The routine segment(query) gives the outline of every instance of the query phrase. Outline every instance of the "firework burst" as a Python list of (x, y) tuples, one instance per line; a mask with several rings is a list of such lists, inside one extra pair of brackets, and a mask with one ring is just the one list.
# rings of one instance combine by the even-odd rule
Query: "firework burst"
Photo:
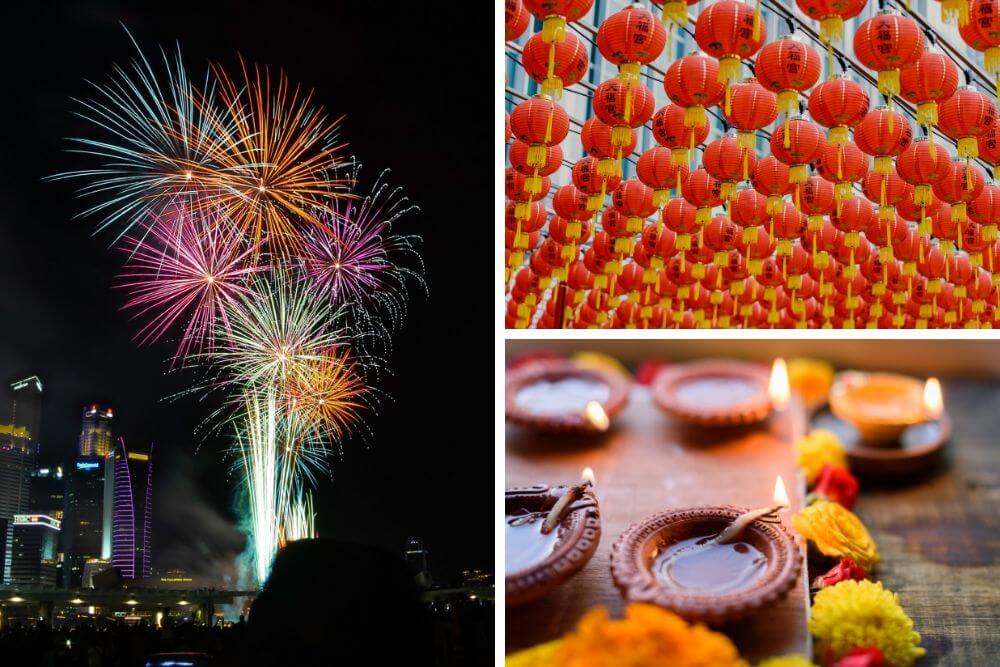
[(331, 439), (340, 442), (351, 428), (361, 422), (361, 412), (368, 404), (369, 390), (359, 364), (353, 361), (347, 348), (343, 347), (326, 351), (316, 359), (306, 363), (302, 372), (292, 376), (283, 388), (283, 407), (303, 423), (305, 429), (321, 440)]
[[(423, 286), (421, 272), (407, 265), (421, 262), (415, 248), (416, 236), (397, 234), (393, 229), (394, 223), (407, 214), (417, 210), (402, 193), (401, 188), (392, 188), (385, 181), (387, 170), (382, 172), (367, 195), (356, 199), (332, 200), (329, 210), (316, 213), (321, 224), (306, 231), (300, 261), (306, 278), (314, 289), (334, 303), (347, 305), (354, 314), (368, 321), (378, 320), (377, 315), (386, 315), (392, 324), (399, 324), (404, 316), (408, 281)], [(350, 180), (358, 183), (356, 168)]]
[(286, 253), (301, 246), (302, 224), (316, 224), (316, 211), (328, 210), (328, 200), (348, 196), (344, 189), (348, 181), (335, 177), (343, 166), (340, 155), (343, 145), (337, 142), (338, 120), (331, 120), (320, 106), (313, 106), (313, 94), (291, 84), (282, 71), (273, 77), (268, 69), (255, 67), (251, 70), (241, 61), (243, 81), (233, 79), (221, 68), (213, 65), (212, 72), (219, 85), (219, 109), (211, 97), (199, 105), (204, 115), (212, 119), (210, 132), (206, 140), (207, 160), (189, 164), (195, 180), (213, 190), (212, 204), (222, 207), (240, 227), (245, 237), (259, 243), (264, 236), (270, 237), (275, 252)]
[(136, 311), (134, 317), (148, 319), (135, 336), (142, 345), (161, 339), (177, 322), (186, 321), (172, 363), (183, 363), (186, 358), (214, 349), (216, 331), (230, 332), (228, 312), (250, 293), (246, 284), (253, 274), (269, 270), (266, 265), (250, 264), (251, 257), (257, 253), (257, 246), (244, 244), (226, 217), (210, 211), (193, 211), (182, 201), (167, 207), (149, 223), (144, 223), (141, 236), (125, 236), (123, 246), (129, 256), (121, 276), (120, 286), (128, 291), (130, 297), (123, 308)]

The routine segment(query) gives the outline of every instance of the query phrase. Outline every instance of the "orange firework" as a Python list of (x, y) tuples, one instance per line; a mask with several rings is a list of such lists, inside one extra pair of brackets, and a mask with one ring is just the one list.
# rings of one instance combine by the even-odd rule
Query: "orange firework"
[(268, 238), (272, 250), (284, 254), (298, 247), (302, 237), (300, 224), (317, 223), (316, 216), (327, 210), (331, 199), (350, 196), (344, 189), (350, 180), (338, 178), (344, 144), (337, 141), (338, 119), (331, 121), (322, 107), (313, 105), (313, 94), (291, 84), (282, 71), (273, 77), (267, 68), (254, 67), (252, 73), (242, 61), (243, 82), (234, 81), (221, 67), (213, 65), (212, 70), (219, 86), (217, 100), (202, 98), (199, 110), (209, 118), (207, 136), (200, 141), (206, 158), (187, 165), (195, 184), (212, 194), (204, 199), (222, 210), (240, 227), (243, 237), (256, 244)]
[(356, 362), (351, 359), (347, 348), (338, 347), (330, 350), (308, 363), (303, 372), (291, 377), (285, 387), (285, 402), (294, 416), (305, 426), (319, 435), (328, 433), (339, 439), (354, 425), (360, 421), (360, 412), (364, 407), (368, 389)]

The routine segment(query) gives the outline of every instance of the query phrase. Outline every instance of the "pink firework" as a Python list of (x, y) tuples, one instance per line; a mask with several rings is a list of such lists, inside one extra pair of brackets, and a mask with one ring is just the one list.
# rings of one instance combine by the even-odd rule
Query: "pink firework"
[(123, 308), (136, 311), (133, 317), (147, 320), (135, 337), (142, 345), (160, 340), (176, 323), (183, 322), (183, 329), (173, 363), (182, 362), (191, 355), (213, 347), (217, 328), (229, 329), (227, 308), (237, 307), (241, 297), (248, 293), (247, 280), (252, 273), (270, 270), (268, 266), (254, 263), (259, 256), (259, 246), (245, 243), (227, 218), (211, 211), (191, 210), (182, 204), (172, 204), (145, 226), (144, 237), (124, 237), (124, 248), (129, 254), (119, 286), (128, 290), (130, 297)]
[[(335, 304), (348, 306), (353, 312), (370, 318), (378, 309), (392, 321), (400, 320), (405, 301), (406, 284), (410, 280), (423, 284), (420, 272), (405, 265), (407, 257), (420, 261), (414, 246), (415, 236), (397, 234), (392, 227), (399, 218), (416, 209), (402, 194), (399, 188), (393, 189), (382, 180), (387, 172), (382, 172), (367, 196), (354, 199), (341, 198), (330, 202), (330, 211), (323, 211), (318, 216), (320, 223), (306, 231), (304, 248), (300, 259), (305, 277), (313, 288), (325, 295)], [(351, 181), (357, 183), (357, 171)]]

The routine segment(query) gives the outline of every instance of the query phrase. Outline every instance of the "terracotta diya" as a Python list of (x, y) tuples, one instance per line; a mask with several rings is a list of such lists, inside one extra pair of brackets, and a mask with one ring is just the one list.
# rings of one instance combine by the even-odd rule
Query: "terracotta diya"
[(758, 364), (728, 360), (706, 360), (675, 365), (665, 368), (654, 378), (651, 387), (653, 397), (659, 407), (675, 419), (702, 426), (730, 427), (750, 424), (766, 420), (772, 409), (772, 402), (768, 392), (769, 374), (767, 367)]
[(801, 552), (794, 539), (778, 521), (752, 517), (733, 538), (723, 543), (717, 542), (730, 525), (749, 510), (729, 505), (676, 509), (653, 515), (627, 529), (611, 549), (611, 569), (614, 582), (625, 599), (630, 602), (648, 602), (667, 608), (692, 621), (719, 624), (739, 619), (785, 595), (795, 583), (802, 566)]
[[(507, 490), (505, 500), (505, 586), (507, 606), (520, 605), (543, 596), (581, 570), (594, 554), (600, 540), (601, 530), (599, 507), (589, 483), (572, 487), (560, 486), (556, 487), (540, 486)], [(559, 517), (550, 531), (545, 533), (545, 522), (553, 513), (555, 507)], [(560, 502), (566, 511), (559, 511)]]
[(589, 366), (583, 366), (566, 359), (536, 361), (507, 372), (505, 391), (505, 413), (508, 420), (523, 426), (546, 432), (602, 433), (608, 429), (612, 420), (627, 403), (630, 381), (620, 373)]
[(813, 421), (814, 427), (828, 429), (837, 434), (845, 448), (851, 470), (859, 475), (891, 477), (915, 474), (933, 467), (941, 460), (945, 446), (951, 435), (951, 420), (944, 410), (939, 384), (933, 377), (924, 383), (914, 378), (895, 374), (849, 372), (838, 375), (831, 392), (829, 412), (820, 412)]

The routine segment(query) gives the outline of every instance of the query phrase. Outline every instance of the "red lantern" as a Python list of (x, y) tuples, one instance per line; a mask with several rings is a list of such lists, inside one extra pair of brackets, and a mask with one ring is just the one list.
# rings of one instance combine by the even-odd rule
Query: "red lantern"
[(652, 92), (642, 84), (630, 81), (624, 82), (620, 79), (610, 79), (601, 83), (595, 91), (592, 100), (594, 113), (603, 123), (612, 126), (611, 142), (616, 146), (624, 146), (628, 144), (632, 129), (642, 126), (652, 115), (654, 108), (654, 100)]
[(661, 207), (669, 201), (669, 188), (681, 188), (681, 179), (686, 176), (687, 168), (682, 164), (676, 166), (673, 162), (670, 150), (660, 146), (656, 146), (645, 151), (639, 158), (636, 164), (636, 176), (647, 186), (653, 189), (653, 202), (656, 207)]
[(886, 215), (893, 215), (895, 207), (906, 200), (912, 200), (914, 190), (913, 186), (901, 179), (894, 169), (889, 174), (880, 174), (873, 171), (868, 173), (862, 181), (862, 191), (871, 202), (879, 205), (880, 212)]
[(535, 181), (511, 167), (505, 170), (505, 193), (508, 199), (519, 202), (543, 199), (547, 196), (550, 186), (550, 180), (546, 177), (542, 177)]
[(699, 225), (705, 226), (711, 219), (711, 209), (722, 204), (721, 189), (721, 183), (702, 168), (698, 168), (690, 173), (682, 188), (684, 199), (697, 208), (696, 221)]
[(959, 29), (962, 39), (975, 50), (984, 52), (984, 63), (987, 71), (992, 74), (1000, 73), (1000, 18), (997, 14), (1000, 9), (1000, 3), (996, 0), (969, 0), (969, 10), (971, 14), (971, 20)]
[(719, 64), (715, 59), (696, 53), (679, 58), (668, 67), (664, 79), (664, 88), (671, 101), (680, 106), (685, 108), (684, 127), (697, 129), (707, 125), (707, 121), (704, 108), (718, 103), (724, 94), (724, 87), (720, 82)]
[(833, 212), (835, 207), (835, 190), (830, 181), (819, 176), (810, 176), (806, 182), (795, 186), (795, 198), (798, 210), (808, 217), (808, 231), (816, 233), (821, 230), (824, 222), (824, 216)]
[(628, 217), (627, 224), (627, 230), (631, 233), (636, 233), (642, 230), (643, 220), (656, 212), (656, 206), (653, 201), (653, 190), (645, 185), (639, 179), (630, 179), (623, 182), (613, 193), (612, 200), (614, 208)]
[[(508, 150), (508, 158), (511, 166), (521, 173), (527, 175), (533, 175), (536, 168), (528, 164), (527, 159), (530, 145), (520, 140), (514, 140)], [(545, 155), (543, 164), (537, 167), (537, 176), (549, 176), (557, 171), (562, 166), (563, 154), (561, 146), (556, 145), (545, 148)]]
[(578, 20), (587, 14), (593, 4), (593, 0), (523, 0), (526, 8), (536, 17), (544, 22), (542, 34), (547, 42), (562, 41), (566, 33), (566, 23)]
[(589, 53), (582, 40), (571, 32), (566, 34), (562, 42), (549, 44), (544, 41), (541, 33), (534, 34), (525, 43), (521, 56), (522, 65), (529, 76), (540, 85), (541, 92), (556, 99), (560, 98), (564, 87), (580, 82), (586, 73), (589, 65)]
[(952, 170), (952, 166), (946, 151), (932, 151), (927, 139), (918, 139), (902, 152), (897, 160), (897, 171), (900, 177), (915, 187), (914, 196), (914, 202), (918, 205), (925, 205), (930, 202), (931, 191), (933, 185), (948, 176)]
[(861, 85), (846, 75), (839, 75), (820, 84), (810, 93), (808, 106), (810, 115), (814, 121), (830, 130), (828, 136), (830, 144), (843, 145), (849, 140), (849, 129), (857, 125), (868, 112), (869, 104), (869, 97)]
[(737, 135), (741, 146), (745, 149), (752, 151), (756, 151), (756, 131), (772, 123), (777, 118), (777, 96), (772, 92), (759, 84), (756, 78), (751, 77), (731, 87), (730, 93), (731, 99), (730, 111), (724, 115), (728, 123), (738, 131)]
[(530, 144), (526, 162), (531, 166), (544, 166), (547, 156), (546, 147), (562, 143), (569, 131), (569, 119), (565, 110), (547, 97), (538, 96), (522, 102), (515, 107), (510, 116), (511, 130), (516, 138)]
[(909, 124), (903, 116), (888, 109), (882, 108), (869, 112), (855, 127), (854, 136), (855, 142), (861, 150), (875, 158), (873, 169), (876, 173), (887, 174), (892, 170), (892, 158), (899, 155), (910, 145), (913, 139), (913, 133)]
[(755, 19), (754, 11), (741, 0), (719, 0), (710, 5), (699, 14), (695, 29), (695, 39), (702, 50), (719, 60), (718, 80), (725, 84), (725, 114), (731, 113), (729, 86), (740, 79), (741, 60), (751, 56), (758, 51), (766, 40), (766, 27)]
[[(767, 199), (754, 189), (743, 187), (738, 190), (734, 201), (731, 207), (731, 217), (734, 222), (747, 229), (765, 224), (770, 217), (767, 211)], [(745, 235), (744, 240), (747, 244), (750, 242)]]
[[(848, 264), (852, 266), (856, 265), (855, 256), (857, 250), (862, 244), (860, 233), (868, 228), (872, 223), (876, 215), (871, 203), (862, 197), (855, 196), (842, 204), (838, 213), (831, 214), (830, 221), (833, 227), (844, 233), (843, 246), (849, 250)], [(859, 261), (864, 261), (865, 257), (862, 253)]]
[[(992, 244), (997, 238), (997, 230), (1000, 223), (1000, 188), (992, 184), (986, 184), (981, 193), (968, 206), (968, 218), (983, 226), (983, 239)], [(990, 270), (992, 273), (994, 267), (990, 266)]]
[(995, 123), (986, 133), (977, 137), (978, 151), (981, 159), (994, 166), (1000, 165), (1000, 141), (997, 140), (997, 130), (999, 123)]
[(789, 166), (772, 155), (768, 155), (758, 161), (751, 181), (756, 191), (767, 197), (767, 213), (771, 214), (780, 210), (784, 196), (791, 191), (791, 185), (789, 181)]
[(576, 221), (564, 219), (555, 214), (549, 221), (548, 226), (549, 237), (564, 245), (569, 244), (582, 244), (589, 240), (591, 234), (592, 228), (590, 221)]
[(677, 234), (676, 249), (680, 251), (685, 251), (691, 249), (691, 234), (697, 227), (697, 209), (682, 198), (674, 198), (662, 209), (662, 217), (664, 226)]
[(530, 20), (530, 14), (524, 6), (521, 0), (505, 0), (505, 40), (510, 41), (516, 40), (528, 27)]
[(619, 67), (620, 76), (623, 81), (638, 82), (642, 65), (650, 63), (660, 55), (666, 43), (666, 30), (661, 21), (651, 12), (640, 4), (636, 3), (628, 6), (606, 18), (599, 26), (596, 43), (603, 57)]
[(840, 41), (843, 37), (843, 21), (858, 16), (867, 4), (867, 0), (796, 0), (797, 5), (801, 11), (811, 18), (820, 22), (820, 32), (821, 40), (828, 45), (833, 41)]
[[(959, 75), (957, 67), (951, 59), (936, 49), (925, 51), (915, 63), (900, 70), (900, 91), (903, 98), (916, 105), (917, 123), (927, 128), (928, 136), (932, 136), (932, 130), (938, 121), (938, 104), (950, 98), (957, 90)], [(961, 0), (963, 4), (968, 0)]]
[(934, 193), (942, 200), (951, 205), (951, 216), (954, 221), (961, 223), (967, 219), (967, 205), (978, 197), (982, 193), (985, 182), (985, 177), (981, 169), (975, 165), (970, 165), (967, 171), (961, 161), (954, 161), (952, 165), (952, 170), (947, 176), (933, 185)]
[(574, 165), (571, 174), (574, 185), (580, 190), (588, 195), (588, 210), (597, 211), (603, 206), (605, 196), (607, 191), (616, 189), (622, 180), (619, 175), (605, 176), (600, 174), (600, 159), (590, 156), (579, 159)]
[(789, 182), (793, 184), (805, 182), (808, 172), (807, 167), (817, 159), (826, 144), (823, 134), (816, 124), (802, 117), (796, 117), (790, 120), (787, 132), (789, 139), (787, 148), (782, 137), (778, 132), (771, 135), (770, 145), (772, 152), (775, 157), (789, 166)]
[(723, 200), (733, 199), (736, 193), (736, 182), (747, 179), (750, 170), (756, 167), (756, 158), (751, 151), (741, 147), (736, 137), (732, 135), (726, 135), (710, 143), (705, 149), (702, 156), (702, 162), (705, 169), (711, 176), (721, 182), (721, 196)]
[(620, 162), (617, 158), (620, 150), (621, 157), (629, 155), (633, 152), (637, 143), (637, 137), (635, 131), (631, 131), (629, 141), (623, 146), (617, 146), (613, 144), (611, 138), (613, 129), (596, 118), (591, 117), (587, 120), (581, 129), (580, 137), (581, 143), (586, 154), (599, 158), (598, 173), (603, 176), (621, 176)]
[(827, 144), (824, 148), (816, 162), (817, 171), (823, 178), (835, 184), (835, 195), (838, 202), (846, 201), (852, 197), (852, 186), (854, 182), (860, 181), (867, 175), (869, 167), (868, 156), (859, 149), (855, 143), (848, 142), (841, 146)]
[(978, 158), (978, 137), (987, 133), (996, 123), (997, 109), (994, 101), (970, 86), (961, 86), (952, 96), (939, 106), (938, 123), (941, 130), (951, 138), (957, 140), (957, 155), (968, 160)]
[[(526, 234), (540, 230), (544, 226), (546, 219), (546, 212), (544, 207), (538, 202), (527, 203), (522, 205), (527, 209), (527, 214), (519, 218), (516, 214), (515, 209), (523, 204), (512, 202), (508, 202), (505, 211), (505, 225), (506, 229)], [(518, 239), (515, 238), (515, 247), (518, 247)]]
[[(652, 131), (654, 138), (660, 145), (670, 149), (673, 161), (678, 164), (686, 164), (689, 159), (691, 150), (705, 141), (710, 131), (707, 121), (690, 128), (685, 126), (684, 121), (686, 112), (684, 108), (675, 104), (669, 104), (656, 112), (652, 119)], [(691, 107), (705, 116), (705, 109)]]
[(786, 114), (784, 126), (784, 147), (789, 147), (789, 117), (799, 109), (799, 93), (803, 94), (818, 81), (822, 68), (819, 55), (816, 50), (793, 37), (789, 36), (767, 44), (761, 50), (756, 59), (755, 68), (755, 75), (762, 86), (778, 94), (778, 112)]
[(922, 55), (924, 48), (924, 39), (922, 31), (914, 19), (904, 16), (893, 10), (882, 10), (859, 26), (854, 35), (854, 52), (863, 66), (878, 72), (878, 90), (887, 97), (891, 106), (891, 97), (900, 93), (900, 68), (914, 64)]

